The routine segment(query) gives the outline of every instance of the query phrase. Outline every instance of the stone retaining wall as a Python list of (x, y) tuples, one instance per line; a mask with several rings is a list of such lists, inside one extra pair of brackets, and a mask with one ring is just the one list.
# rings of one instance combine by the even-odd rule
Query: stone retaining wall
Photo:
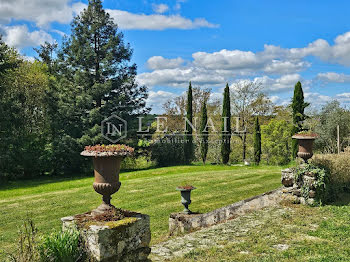
[[(316, 179), (314, 174), (310, 173), (306, 173), (300, 176), (300, 181), (295, 181), (295, 174), (293, 170), (289, 168), (282, 170), (282, 174), (281, 181), (283, 185), (282, 193), (291, 200), (295, 203), (307, 204), (311, 205), (315, 203), (315, 199), (316, 195), (315, 187)], [(305, 192), (302, 191), (305, 190)]]
[(224, 207), (215, 210), (204, 214), (194, 214), (188, 215), (181, 213), (171, 213), (169, 220), (169, 231), (170, 235), (175, 235), (180, 233), (186, 233), (216, 224), (224, 222), (228, 220), (247, 213), (248, 212), (257, 210), (261, 209), (265, 207), (278, 205), (282, 199), (281, 196), (282, 196), (281, 189), (277, 189), (263, 194), (246, 199)]

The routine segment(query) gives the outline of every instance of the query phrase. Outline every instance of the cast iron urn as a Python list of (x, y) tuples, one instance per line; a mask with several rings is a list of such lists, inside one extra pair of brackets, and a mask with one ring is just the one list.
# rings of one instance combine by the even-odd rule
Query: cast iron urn
[(116, 209), (111, 203), (111, 195), (117, 192), (120, 188), (121, 184), (119, 180), (119, 176), (121, 163), (124, 157), (132, 154), (134, 150), (133, 148), (123, 145), (97, 145), (95, 146), (87, 146), (83, 152), (81, 152), (81, 155), (91, 157), (93, 158), (94, 173), (94, 180), (93, 187), (96, 192), (102, 195), (102, 204), (98, 208), (93, 210), (92, 213), (94, 215), (103, 213), (109, 210)]
[(181, 202), (184, 206), (184, 208), (183, 213), (188, 214), (192, 214), (192, 210), (191, 212), (188, 207), (191, 203), (191, 191), (197, 188), (194, 187), (192, 186), (180, 186), (175, 189), (179, 191), (180, 191), (181, 195)]

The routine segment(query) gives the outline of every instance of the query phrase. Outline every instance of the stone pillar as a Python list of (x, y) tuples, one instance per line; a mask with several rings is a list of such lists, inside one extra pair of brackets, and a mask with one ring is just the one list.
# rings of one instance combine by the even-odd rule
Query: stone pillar
[[(296, 203), (306, 204), (310, 204), (310, 205), (314, 204), (316, 195), (315, 186), (315, 178), (312, 173), (308, 173), (302, 174), (299, 181), (295, 181), (295, 174), (293, 169), (290, 168), (282, 170), (281, 181), (284, 186), (282, 190), (283, 194), (290, 200)], [(307, 195), (304, 194), (307, 193)]]
[(77, 225), (77, 222), (73, 216), (61, 218), (63, 224), (62, 229), (66, 230), (73, 227), (78, 228), (86, 248), (88, 255), (96, 261), (103, 262), (136, 261), (147, 261), (147, 258), (150, 253), (149, 243), (151, 239), (150, 222), (149, 216), (137, 213), (131, 217), (127, 217), (121, 220), (117, 221), (98, 223), (94, 224), (94, 220), (81, 227)]

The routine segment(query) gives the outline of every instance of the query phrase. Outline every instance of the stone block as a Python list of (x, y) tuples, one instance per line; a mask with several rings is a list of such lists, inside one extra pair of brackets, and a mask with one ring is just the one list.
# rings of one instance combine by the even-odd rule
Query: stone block
[(309, 198), (315, 198), (316, 196), (316, 192), (312, 190), (310, 190), (309, 193)]
[(281, 180), (282, 184), (286, 187), (292, 187), (294, 183), (294, 175), (293, 170), (288, 168), (289, 169), (286, 169), (282, 170), (282, 175)]
[(94, 226), (93, 221), (84, 227), (78, 226), (77, 222), (73, 216), (62, 218), (63, 230), (73, 227), (78, 228), (88, 253), (90, 257), (96, 261), (103, 262), (136, 261), (147, 261), (147, 258), (150, 253), (149, 243), (151, 239), (150, 222), (149, 216), (144, 214), (134, 213), (133, 217), (127, 217), (119, 221), (105, 222), (102, 226), (100, 222), (95, 225)]

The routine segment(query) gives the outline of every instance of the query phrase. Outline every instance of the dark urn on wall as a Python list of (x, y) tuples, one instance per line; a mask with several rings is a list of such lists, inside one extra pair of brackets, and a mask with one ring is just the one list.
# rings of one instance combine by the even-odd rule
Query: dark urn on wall
[(111, 195), (117, 192), (120, 188), (121, 184), (119, 180), (119, 176), (121, 163), (124, 157), (133, 154), (134, 149), (125, 145), (104, 145), (86, 146), (84, 151), (80, 153), (82, 156), (93, 157), (94, 175), (94, 180), (93, 187), (96, 192), (102, 195), (102, 204), (98, 208), (93, 210), (92, 213), (93, 215), (100, 214), (116, 208), (111, 204)]
[(318, 135), (314, 133), (310, 133), (300, 132), (302, 133), (298, 133), (291, 137), (294, 139), (297, 139), (298, 143), (298, 151), (297, 155), (304, 160), (305, 164), (313, 155), (313, 147), (314, 141), (318, 136)]
[(197, 188), (194, 187), (189, 185), (187, 186), (180, 186), (175, 189), (179, 191), (180, 191), (181, 195), (181, 202), (184, 206), (183, 214), (192, 214), (192, 210), (191, 212), (188, 207), (191, 203), (191, 191)]

